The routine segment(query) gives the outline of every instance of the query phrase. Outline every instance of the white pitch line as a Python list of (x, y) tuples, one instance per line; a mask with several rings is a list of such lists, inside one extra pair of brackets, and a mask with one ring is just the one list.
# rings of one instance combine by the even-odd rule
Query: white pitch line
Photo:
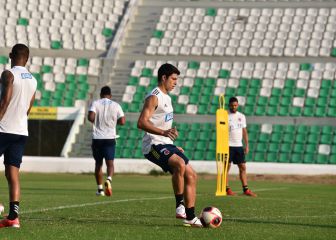
[(174, 198), (173, 196), (166, 197), (148, 198), (141, 198), (127, 199), (123, 199), (111, 201), (106, 201), (87, 203), (77, 204), (71, 205), (67, 205), (55, 207), (38, 209), (34, 210), (21, 211), (21, 214), (35, 213), (51, 211), (66, 209), (73, 208), (79, 208), (88, 206), (105, 205), (103, 204), (119, 203), (128, 202), (141, 201), (169, 199)]

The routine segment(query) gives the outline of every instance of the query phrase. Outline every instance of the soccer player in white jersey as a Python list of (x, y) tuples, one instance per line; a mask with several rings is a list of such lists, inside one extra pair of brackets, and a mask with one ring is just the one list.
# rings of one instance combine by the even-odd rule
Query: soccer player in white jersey
[(195, 215), (196, 186), (197, 178), (197, 174), (189, 163), (189, 159), (183, 154), (184, 150), (180, 147), (173, 145), (173, 141), (178, 137), (178, 133), (177, 129), (172, 127), (173, 119), (173, 108), (171, 103), (171, 99), (168, 93), (173, 90), (177, 83), (180, 72), (176, 67), (167, 63), (161, 66), (158, 71), (158, 86), (151, 91), (146, 97), (143, 108), (138, 120), (138, 128), (145, 131), (142, 148), (143, 154), (147, 159), (161, 167), (165, 172), (169, 171), (172, 175), (172, 183), (176, 201), (176, 218), (184, 219), (183, 226), (202, 227), (200, 220)]
[[(245, 154), (248, 154), (249, 150), (248, 139), (248, 135), (246, 127), (246, 120), (245, 115), (237, 111), (238, 107), (238, 99), (235, 97), (231, 97), (229, 100), (229, 158), (229, 162), (228, 173), (231, 166), (231, 162), (238, 165), (239, 171), (239, 176), (242, 184), (243, 190), (243, 195), (255, 197), (258, 196), (248, 188), (247, 181), (246, 167)], [(231, 189), (228, 184), (228, 179), (227, 181), (227, 185), (226, 189), (227, 195), (236, 195)], [(244, 141), (244, 146), (242, 141), (242, 140)]]
[[(125, 124), (125, 118), (124, 113), (121, 107), (118, 103), (111, 100), (112, 96), (110, 87), (105, 86), (101, 88), (100, 95), (101, 99), (94, 101), (91, 105), (88, 114), (88, 120), (93, 123), (92, 147), (92, 151), (95, 162), (95, 176), (98, 187), (96, 194), (98, 196), (112, 196), (112, 178), (114, 171), (114, 163), (116, 139), (116, 124), (123, 125)], [(102, 169), (103, 163), (104, 158), (107, 168), (107, 178), (104, 184), (105, 192), (103, 189), (103, 173)]]
[(12, 49), (9, 55), (11, 62), (11, 69), (3, 71), (1, 78), (0, 119), (0, 156), (4, 154), (5, 175), (8, 183), (9, 191), (9, 215), (4, 219), (0, 221), (0, 228), (7, 227), (20, 227), (19, 216), (20, 187), (19, 176), (19, 172), (25, 145), (28, 135), (28, 115), (34, 101), (37, 84), (36, 80), (32, 75), (25, 67), (29, 57), (29, 48), (22, 44), (16, 44)]

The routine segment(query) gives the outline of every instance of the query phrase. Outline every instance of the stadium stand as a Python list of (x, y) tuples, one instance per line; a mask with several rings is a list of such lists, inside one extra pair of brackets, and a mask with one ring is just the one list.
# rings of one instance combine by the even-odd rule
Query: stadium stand
[[(214, 161), (215, 145), (214, 115), (216, 111), (219, 95), (225, 93), (226, 99), (237, 95), (241, 106), (240, 110), (248, 116), (248, 130), (250, 135), (251, 153), (247, 156), (249, 161), (270, 162), (336, 164), (336, 82), (336, 24), (336, 3), (326, 0), (315, 1), (307, 0), (288, 1), (284, 0), (267, 1), (263, 0), (216, 0), (182, 1), (166, 0), (162, 1), (146, 0), (81, 1), (75, 0), (36, 1), (28, 0), (0, 0), (4, 7), (0, 9), (0, 28), (4, 34), (0, 36), (0, 70), (10, 67), (6, 53), (15, 42), (26, 43), (32, 50), (33, 56), (27, 65), (38, 81), (38, 89), (34, 106), (77, 107), (88, 105), (92, 99), (98, 97), (97, 92), (101, 86), (107, 84), (111, 86), (114, 99), (121, 103), (127, 117), (127, 125), (118, 129), (117, 158), (143, 158), (141, 151), (141, 133), (136, 127), (136, 121), (145, 96), (157, 83), (157, 69), (164, 62), (174, 63), (181, 71), (181, 79), (178, 86), (171, 94), (175, 108), (176, 124), (182, 137), (175, 143), (184, 147), (191, 159)], [(71, 149), (70, 156), (91, 157), (91, 125), (84, 122)], [(111, 51), (114, 42), (115, 52)]]

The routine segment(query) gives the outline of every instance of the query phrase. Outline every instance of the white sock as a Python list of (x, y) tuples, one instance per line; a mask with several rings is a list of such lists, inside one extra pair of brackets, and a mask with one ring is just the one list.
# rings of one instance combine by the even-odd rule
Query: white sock
[(103, 185), (98, 185), (98, 190), (103, 190)]
[(108, 180), (111, 182), (112, 182), (112, 177), (110, 176), (108, 176), (107, 179)]

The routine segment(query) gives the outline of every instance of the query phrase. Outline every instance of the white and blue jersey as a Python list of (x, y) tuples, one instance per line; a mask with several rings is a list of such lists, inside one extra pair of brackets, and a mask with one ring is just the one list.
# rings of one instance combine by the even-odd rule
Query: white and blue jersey
[[(146, 97), (147, 98), (150, 96), (156, 96), (158, 99), (158, 105), (150, 119), (154, 126), (163, 130), (167, 130), (172, 128), (173, 118), (173, 109), (170, 96), (164, 93), (156, 86)], [(143, 154), (149, 154), (152, 145), (165, 144), (173, 144), (173, 141), (168, 137), (157, 135), (146, 132), (143, 138), (143, 142), (142, 147)]]
[(0, 123), (0, 132), (5, 133), (21, 135), (28, 136), (28, 118), (27, 114), (30, 104), (32, 98), (36, 90), (37, 86), (37, 81), (32, 75), (25, 67), (21, 66), (15, 66), (9, 70), (13, 74), (14, 78), (13, 85), (13, 90), (11, 99), (7, 109)]

